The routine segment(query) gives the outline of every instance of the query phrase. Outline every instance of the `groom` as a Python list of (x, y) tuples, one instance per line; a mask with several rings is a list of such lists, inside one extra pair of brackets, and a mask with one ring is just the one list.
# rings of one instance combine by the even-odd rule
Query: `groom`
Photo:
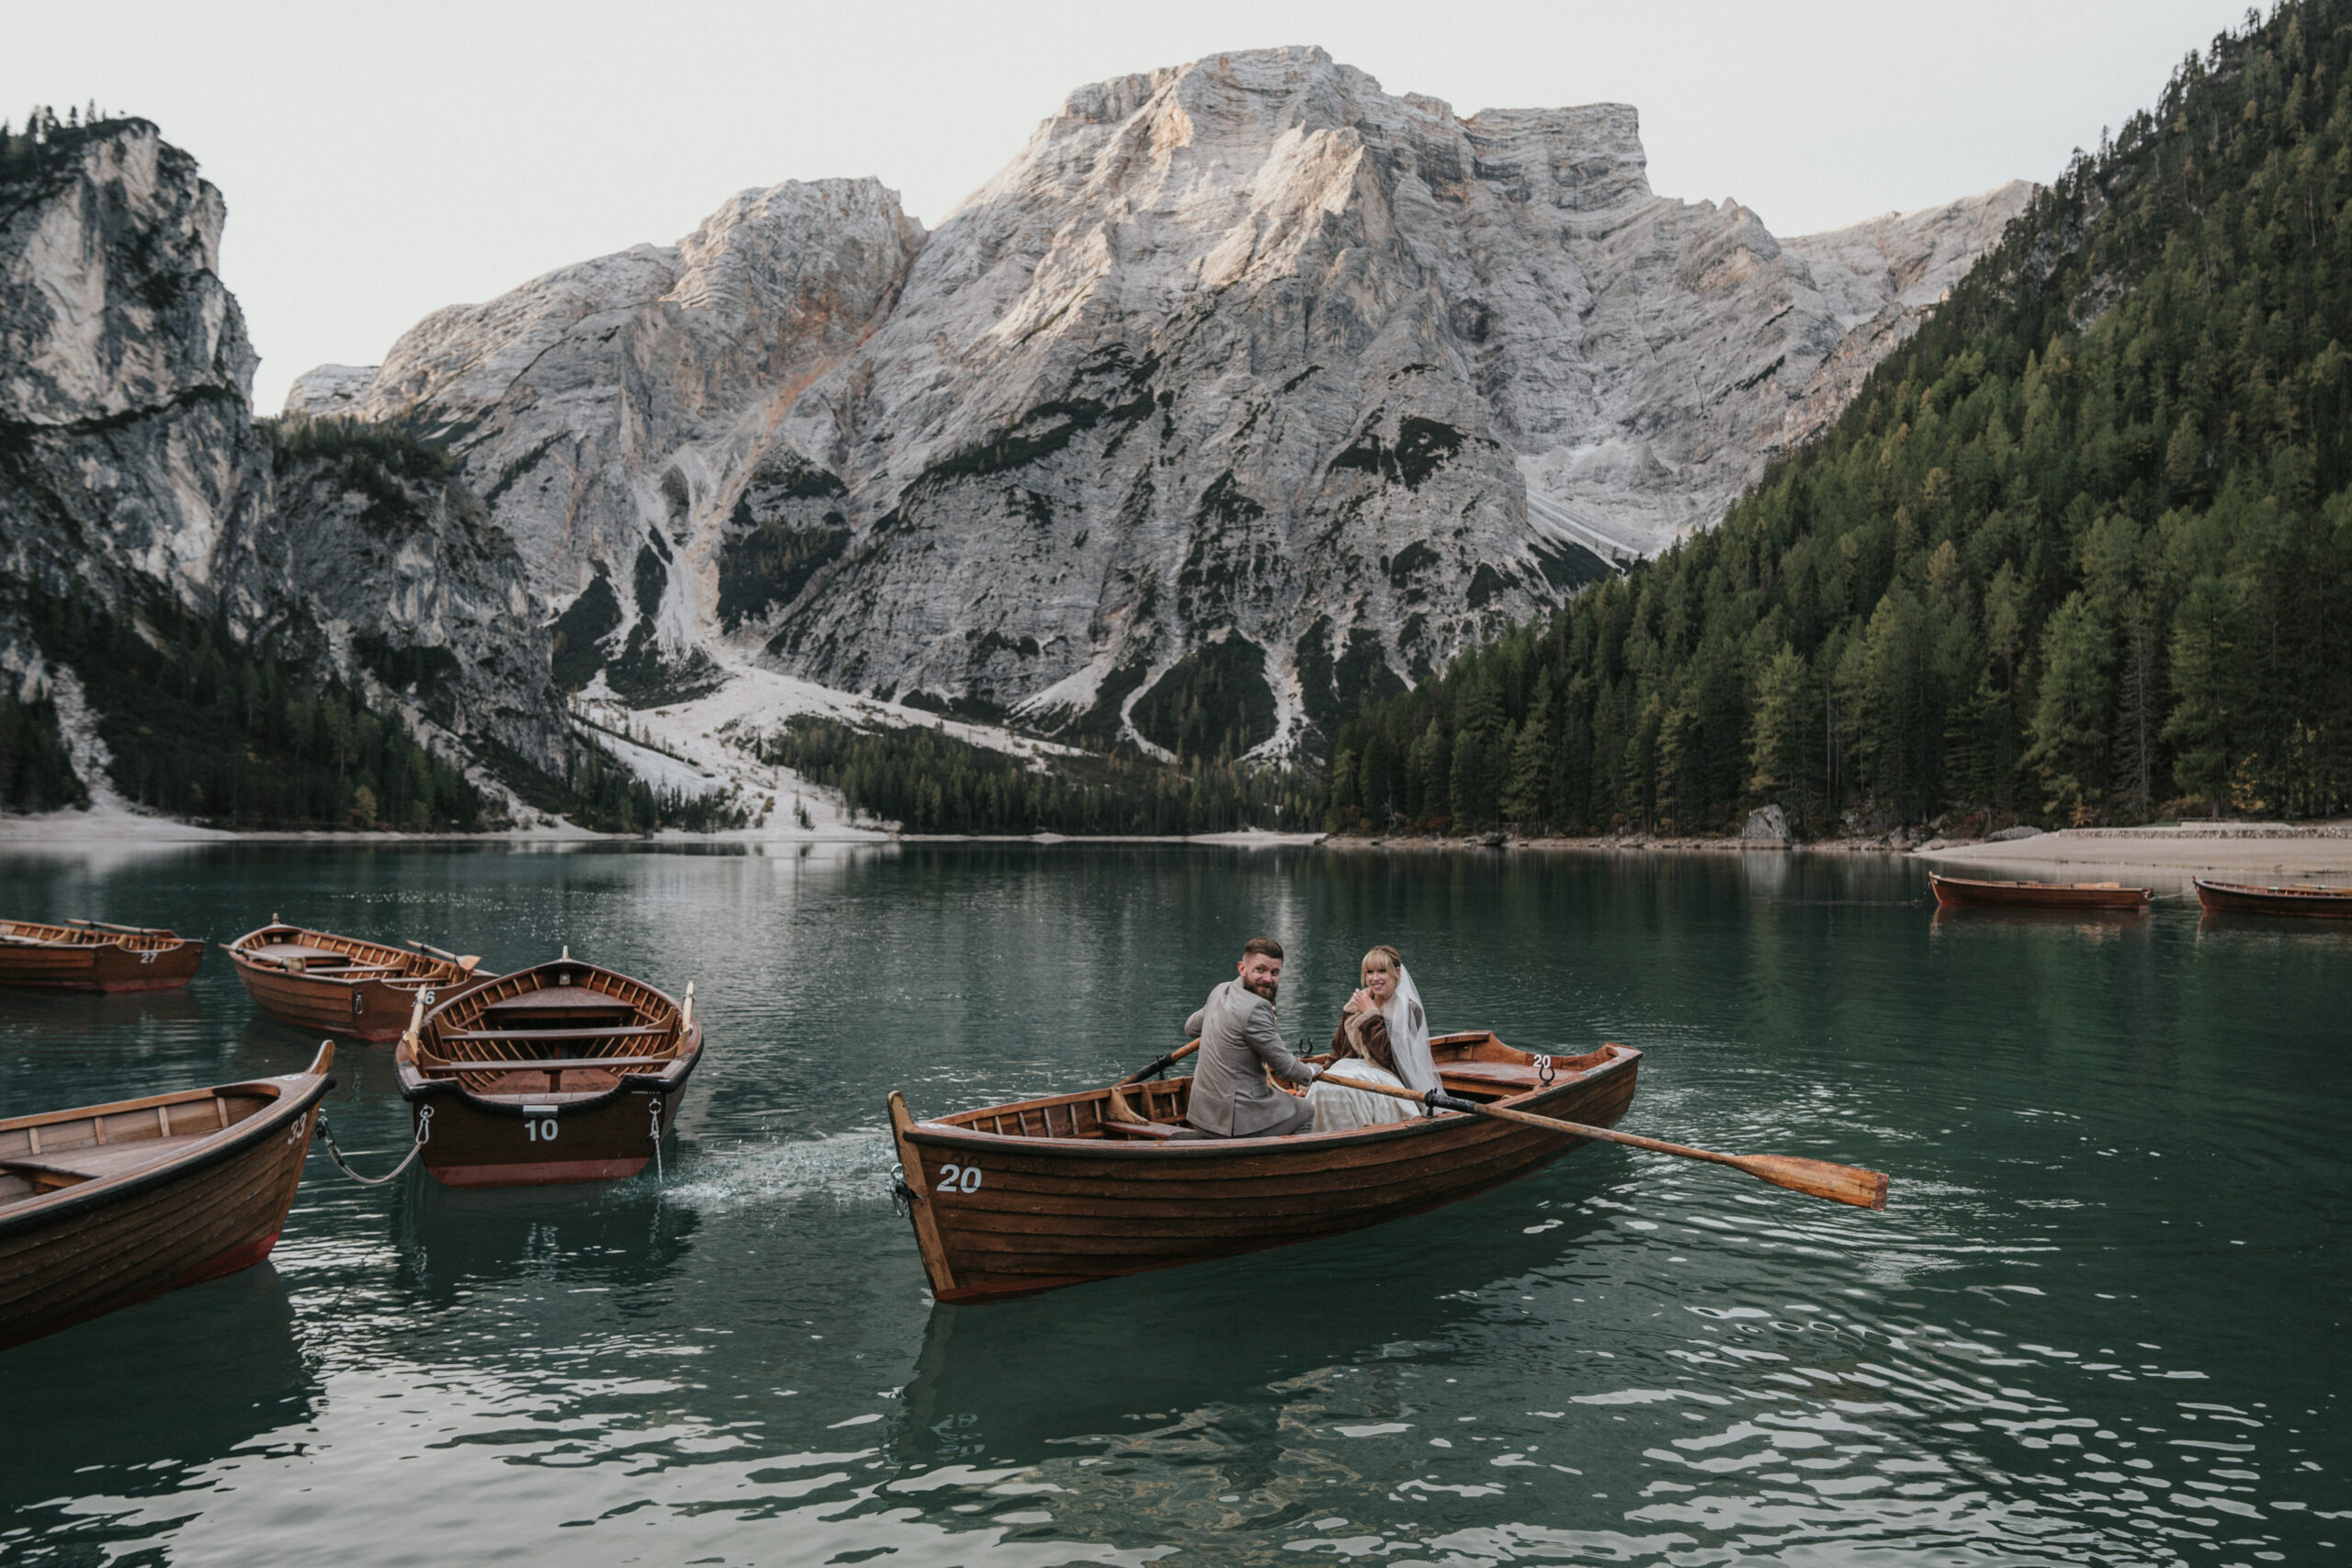
[(1267, 1071), (1290, 1083), (1307, 1084), (1321, 1075), (1319, 1068), (1294, 1058), (1278, 1035), (1273, 1007), (1284, 956), (1280, 943), (1262, 936), (1245, 942), (1237, 979), (1218, 986), (1187, 1022), (1186, 1034), (1200, 1038), (1197, 1067), (1192, 1084), (1187, 1119), (1196, 1137), (1258, 1137), (1284, 1135), (1307, 1131), (1314, 1114), (1306, 1100), (1280, 1092), (1265, 1080)]

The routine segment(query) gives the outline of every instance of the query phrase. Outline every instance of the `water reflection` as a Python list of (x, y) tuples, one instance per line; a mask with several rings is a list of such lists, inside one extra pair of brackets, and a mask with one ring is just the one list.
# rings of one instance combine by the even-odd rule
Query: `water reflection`
[(1939, 938), (1973, 930), (2007, 927), (2045, 931), (2064, 930), (2092, 942), (2114, 942), (2133, 931), (2145, 930), (2152, 918), (2148, 909), (2096, 910), (1937, 905), (1931, 917), (1931, 929)]
[(266, 1262), (223, 1279), (180, 1291), (0, 1354), (0, 1386), (5, 1386), (15, 1436), (0, 1471), (0, 1540), (13, 1555), (35, 1539), (98, 1562), (117, 1535), (107, 1500), (166, 1495), (184, 1488), (205, 1467), (236, 1453), (269, 1451), (253, 1446), (270, 1434), (297, 1431), (316, 1416), (322, 1393), (318, 1376), (302, 1350), (286, 1286)]
[(193, 992), (186, 988), (142, 992), (95, 993), (11, 988), (0, 989), (0, 1049), (83, 1046), (146, 1046), (175, 1043), (192, 1038), (204, 1019), (204, 1008)]
[[(231, 931), (278, 907), (334, 929), (435, 941), (509, 966), (571, 942), (660, 980), (699, 977), (712, 1047), (672, 1150), (666, 1180), (517, 1193), (356, 1188), (314, 1160), (277, 1253), (304, 1365), (276, 1416), (187, 1364), (179, 1410), (106, 1424), (119, 1345), (99, 1324), (48, 1342), (41, 1404), (86, 1404), (83, 1472), (47, 1461), (0, 1555), (79, 1561), (467, 1561), (563, 1549), (586, 1562), (1295, 1562), (1304, 1556), (1417, 1562), (2247, 1562), (2324, 1557), (2342, 1538), (2347, 1448), (2324, 1384), (2352, 1280), (2334, 1235), (2352, 1089), (2335, 1068), (2352, 983), (2336, 931), (2196, 928), (2177, 903), (2132, 922), (1923, 921), (1924, 868), (1880, 857), (1253, 853), (1157, 846), (849, 847), (798, 853), (235, 845), (147, 861), (127, 874), (0, 859), (0, 903)], [(894, 1087), (932, 1111), (1102, 1081), (1150, 1056), (1260, 929), (1292, 946), (1284, 1017), (1326, 1029), (1366, 945), (1397, 941), (1442, 1017), (1539, 1047), (1621, 1039), (1645, 1051), (1637, 1129), (1732, 1149), (1813, 1154), (1894, 1170), (1894, 1207), (1862, 1215), (1650, 1156), (1592, 1149), (1473, 1202), (1330, 1242), (982, 1308), (934, 1308), (886, 1185), (882, 1098)], [(259, 1021), (227, 971), (198, 975), (192, 1015), (101, 1017), (84, 1049), (0, 1021), (0, 1092), (73, 1103), (299, 1066), (316, 1042)], [(363, 1169), (388, 1169), (409, 1139), (386, 1050), (343, 1048), (331, 1113)], [(214, 1361), (269, 1336), (220, 1323)]]
[[(600, 1188), (448, 1189), (427, 1178), (402, 1181), (390, 1202), (390, 1235), (398, 1261), (396, 1287), (425, 1305), (450, 1305), (479, 1286), (514, 1280), (561, 1280), (566, 1300), (597, 1290), (639, 1289), (661, 1283), (679, 1266), (701, 1221), (694, 1210), (665, 1203), (650, 1176)], [(543, 1327), (561, 1331), (560, 1313)]]
[[(1088, 1438), (1126, 1441), (1140, 1420), (1263, 1401), (1268, 1389), (1328, 1363), (1375, 1362), (1443, 1341), (1465, 1314), (1463, 1302), (1490, 1285), (1497, 1269), (1535, 1269), (1606, 1224), (1596, 1215), (1569, 1213), (1522, 1225), (1522, 1203), (1476, 1201), (1329, 1242), (1090, 1285), (1016, 1303), (932, 1308), (913, 1377), (905, 1387), (906, 1424), (897, 1437), (899, 1457), (916, 1462), (1048, 1457), (1054, 1445)], [(1597, 1168), (1615, 1167), (1613, 1151), (1589, 1151)]]

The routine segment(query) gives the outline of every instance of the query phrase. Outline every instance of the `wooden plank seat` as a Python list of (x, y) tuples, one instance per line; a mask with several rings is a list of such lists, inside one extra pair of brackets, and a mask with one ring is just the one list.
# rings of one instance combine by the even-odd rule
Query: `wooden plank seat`
[(526, 991), (486, 1003), (481, 1010), (485, 1014), (521, 1011), (604, 1010), (633, 1015), (635, 1010), (627, 999), (581, 987), (570, 987)]
[(99, 1179), (162, 1161), (182, 1148), (214, 1135), (217, 1128), (165, 1137), (150, 1137), (114, 1145), (88, 1145), (66, 1150), (45, 1150), (40, 1154), (0, 1157), (0, 1169), (50, 1172), (84, 1179)]
[(1539, 1072), (1534, 1066), (1488, 1062), (1466, 1061), (1437, 1064), (1441, 1079), (1485, 1089), (1496, 1089), (1513, 1094), (1541, 1088)]
[(1175, 1126), (1153, 1122), (1130, 1122), (1106, 1120), (1102, 1122), (1102, 1132), (1107, 1135), (1131, 1137), (1150, 1140), (1164, 1140), (1177, 1137), (1182, 1130)]
[(671, 1032), (671, 1024), (585, 1028), (519, 1028), (446, 1032), (437, 1037), (444, 1042), (595, 1040), (665, 1036)]
[(673, 1065), (679, 1058), (669, 1056), (610, 1056), (606, 1057), (546, 1058), (512, 1057), (480, 1061), (455, 1060), (421, 1063), (418, 1069), (427, 1076), (450, 1076), (462, 1073), (546, 1072), (662, 1068)]

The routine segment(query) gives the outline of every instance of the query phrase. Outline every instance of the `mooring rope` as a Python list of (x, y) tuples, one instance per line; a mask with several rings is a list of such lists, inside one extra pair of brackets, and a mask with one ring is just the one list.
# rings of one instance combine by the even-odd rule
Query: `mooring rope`
[(414, 1143), (406, 1156), (388, 1175), (373, 1178), (363, 1176), (350, 1166), (333, 1135), (326, 1112), (322, 1111), (318, 1122), (318, 1133), (333, 1160), (346, 1176), (365, 1185), (379, 1185), (388, 1183), (402, 1174), (418, 1156), (429, 1141), (433, 1107), (426, 1105), (419, 1108)]

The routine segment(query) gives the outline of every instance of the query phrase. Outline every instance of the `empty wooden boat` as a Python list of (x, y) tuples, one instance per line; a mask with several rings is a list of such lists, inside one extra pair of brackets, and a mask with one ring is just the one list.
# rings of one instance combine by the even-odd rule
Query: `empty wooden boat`
[(535, 1185), (615, 1179), (636, 1175), (653, 1158), (699, 1057), (703, 1032), (693, 1016), (692, 985), (683, 1004), (650, 985), (569, 957), (509, 974), (442, 1002), (404, 1033), (395, 1056), (397, 1079), (424, 1141), (424, 1165), (438, 1181), (458, 1187)]
[(182, 938), (169, 930), (120, 926), (79, 919), (58, 924), (0, 920), (0, 984), (109, 992), (164, 989), (186, 986), (198, 968), (204, 947), (202, 940)]
[(274, 921), (227, 944), (238, 976), (254, 1003), (272, 1017), (292, 1027), (371, 1042), (398, 1040), (419, 999), (429, 1009), (461, 989), (492, 977), (473, 956), (447, 953), (417, 944), (405, 948), (283, 924)]
[(2258, 886), (2197, 879), (2194, 883), (2201, 907), (2208, 913), (2259, 914), (2352, 919), (2352, 888), (2306, 885)]
[[(933, 1121), (915, 1121), (896, 1090), (888, 1102), (906, 1201), (933, 1292), (941, 1302), (983, 1302), (1313, 1240), (1457, 1201), (1531, 1172), (1589, 1140), (1467, 1114), (1419, 1115), (1400, 1101), (1398, 1122), (1360, 1130), (1250, 1139), (1179, 1140), (1192, 1080), (1182, 1077), (970, 1110)], [(1616, 1122), (1632, 1102), (1640, 1053), (1617, 1044), (1573, 1057), (1537, 1058), (1481, 1032), (1444, 1035), (1430, 1042), (1444, 1088), (1466, 1098), (1603, 1127)]]
[(1930, 883), (1939, 906), (2020, 908), (2135, 910), (2149, 908), (2154, 897), (2154, 888), (2132, 886), (2114, 882), (2063, 883), (1966, 879), (1930, 873)]
[(306, 1072), (0, 1121), (0, 1347), (20, 1343), (172, 1290), (240, 1269), (268, 1257), (282, 1227), (302, 1172), (318, 1103), (331, 1087), (332, 1045), (323, 1043)]

